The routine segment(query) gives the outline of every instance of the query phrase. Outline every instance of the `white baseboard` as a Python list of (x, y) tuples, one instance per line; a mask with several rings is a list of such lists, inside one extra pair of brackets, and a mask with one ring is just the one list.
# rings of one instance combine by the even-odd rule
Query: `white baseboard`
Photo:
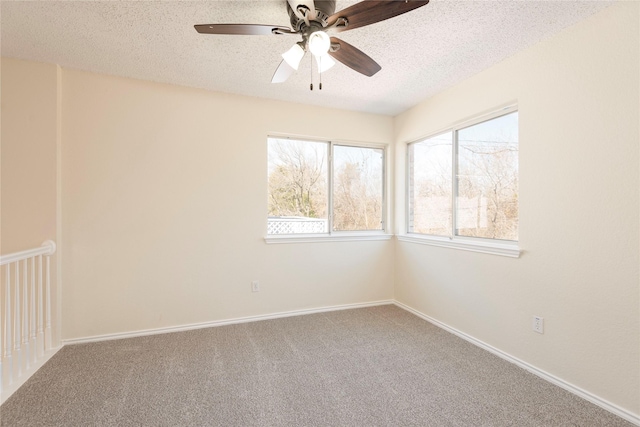
[(62, 348), (62, 345), (58, 347), (49, 350), (44, 353), (43, 357), (36, 361), (35, 364), (31, 365), (28, 371), (22, 373), (22, 375), (13, 383), (6, 387), (8, 388), (2, 390), (2, 393), (0, 393), (0, 405), (2, 404), (16, 391), (48, 361), (52, 357)]
[(640, 427), (640, 415), (634, 414), (614, 404), (547, 372), (517, 358), (475, 338), (445, 324), (417, 310), (398, 301), (394, 301), (395, 305), (473, 344), (485, 350), (530, 372), (537, 376), (574, 394), (628, 421)]
[(361, 308), (394, 304), (394, 300), (382, 300), (370, 302), (339, 305), (308, 309), (304, 309), (261, 315), (251, 316), (206, 322), (169, 327), (141, 330), (129, 332), (109, 334), (62, 340), (63, 345), (71, 345), (85, 343), (120, 339), (184, 331), (235, 324), (290, 317), (294, 316), (326, 312), (349, 309)]

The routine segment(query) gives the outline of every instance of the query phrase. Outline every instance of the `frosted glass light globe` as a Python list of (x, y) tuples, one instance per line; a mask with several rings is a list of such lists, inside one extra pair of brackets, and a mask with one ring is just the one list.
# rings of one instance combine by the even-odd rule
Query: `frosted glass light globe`
[(321, 56), (325, 54), (329, 51), (330, 45), (330, 38), (325, 32), (321, 31), (316, 31), (310, 35), (308, 43), (309, 48), (312, 54), (317, 56)]
[(286, 52), (282, 56), (286, 63), (294, 69), (297, 70), (299, 66), (300, 62), (304, 55), (304, 51), (301, 46), (296, 43)]

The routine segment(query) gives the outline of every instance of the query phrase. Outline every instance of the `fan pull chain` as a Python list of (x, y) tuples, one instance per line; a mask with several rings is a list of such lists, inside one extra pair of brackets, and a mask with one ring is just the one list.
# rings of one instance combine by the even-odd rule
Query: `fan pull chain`
[[(321, 65), (322, 57), (317, 57), (319, 73), (319, 90), (322, 90), (322, 74), (320, 71), (322, 68), (322, 63)], [(311, 55), (310, 74), (310, 78), (311, 82), (310, 85), (310, 89), (312, 92), (314, 88), (313, 81), (313, 58)]]

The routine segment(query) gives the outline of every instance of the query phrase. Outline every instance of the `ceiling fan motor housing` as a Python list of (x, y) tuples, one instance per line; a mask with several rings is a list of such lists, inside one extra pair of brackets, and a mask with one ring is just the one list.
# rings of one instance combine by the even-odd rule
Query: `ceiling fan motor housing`
[[(336, 5), (336, 0), (314, 0), (315, 14), (312, 20), (320, 23), (322, 27), (326, 26), (329, 17), (334, 14)], [(290, 17), (290, 22), (294, 31), (301, 31), (305, 23), (304, 19), (300, 19), (287, 1), (287, 11)], [(301, 7), (306, 8), (302, 3)]]

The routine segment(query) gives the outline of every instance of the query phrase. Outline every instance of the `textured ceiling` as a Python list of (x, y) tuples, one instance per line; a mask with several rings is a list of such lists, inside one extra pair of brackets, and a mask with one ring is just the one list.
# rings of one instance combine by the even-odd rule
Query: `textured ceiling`
[[(299, 39), (298, 35), (252, 36), (203, 35), (194, 31), (193, 24), (220, 23), (255, 23), (290, 26), (284, 0), (253, 1), (1, 1), (1, 47), (3, 56), (58, 64), (62, 66), (95, 72), (273, 99), (390, 115), (396, 115), (434, 94), (599, 11), (612, 3), (605, 1), (445, 1), (431, 0), (430, 4), (401, 16), (365, 27), (341, 33), (339, 37), (367, 53), (383, 67), (374, 77), (365, 77), (340, 64), (323, 74), (323, 90), (310, 92), (310, 56), (305, 57), (298, 72), (283, 84), (270, 84), (271, 78), (281, 59), (280, 55)], [(349, 6), (355, 1), (337, 0), (336, 11)]]

